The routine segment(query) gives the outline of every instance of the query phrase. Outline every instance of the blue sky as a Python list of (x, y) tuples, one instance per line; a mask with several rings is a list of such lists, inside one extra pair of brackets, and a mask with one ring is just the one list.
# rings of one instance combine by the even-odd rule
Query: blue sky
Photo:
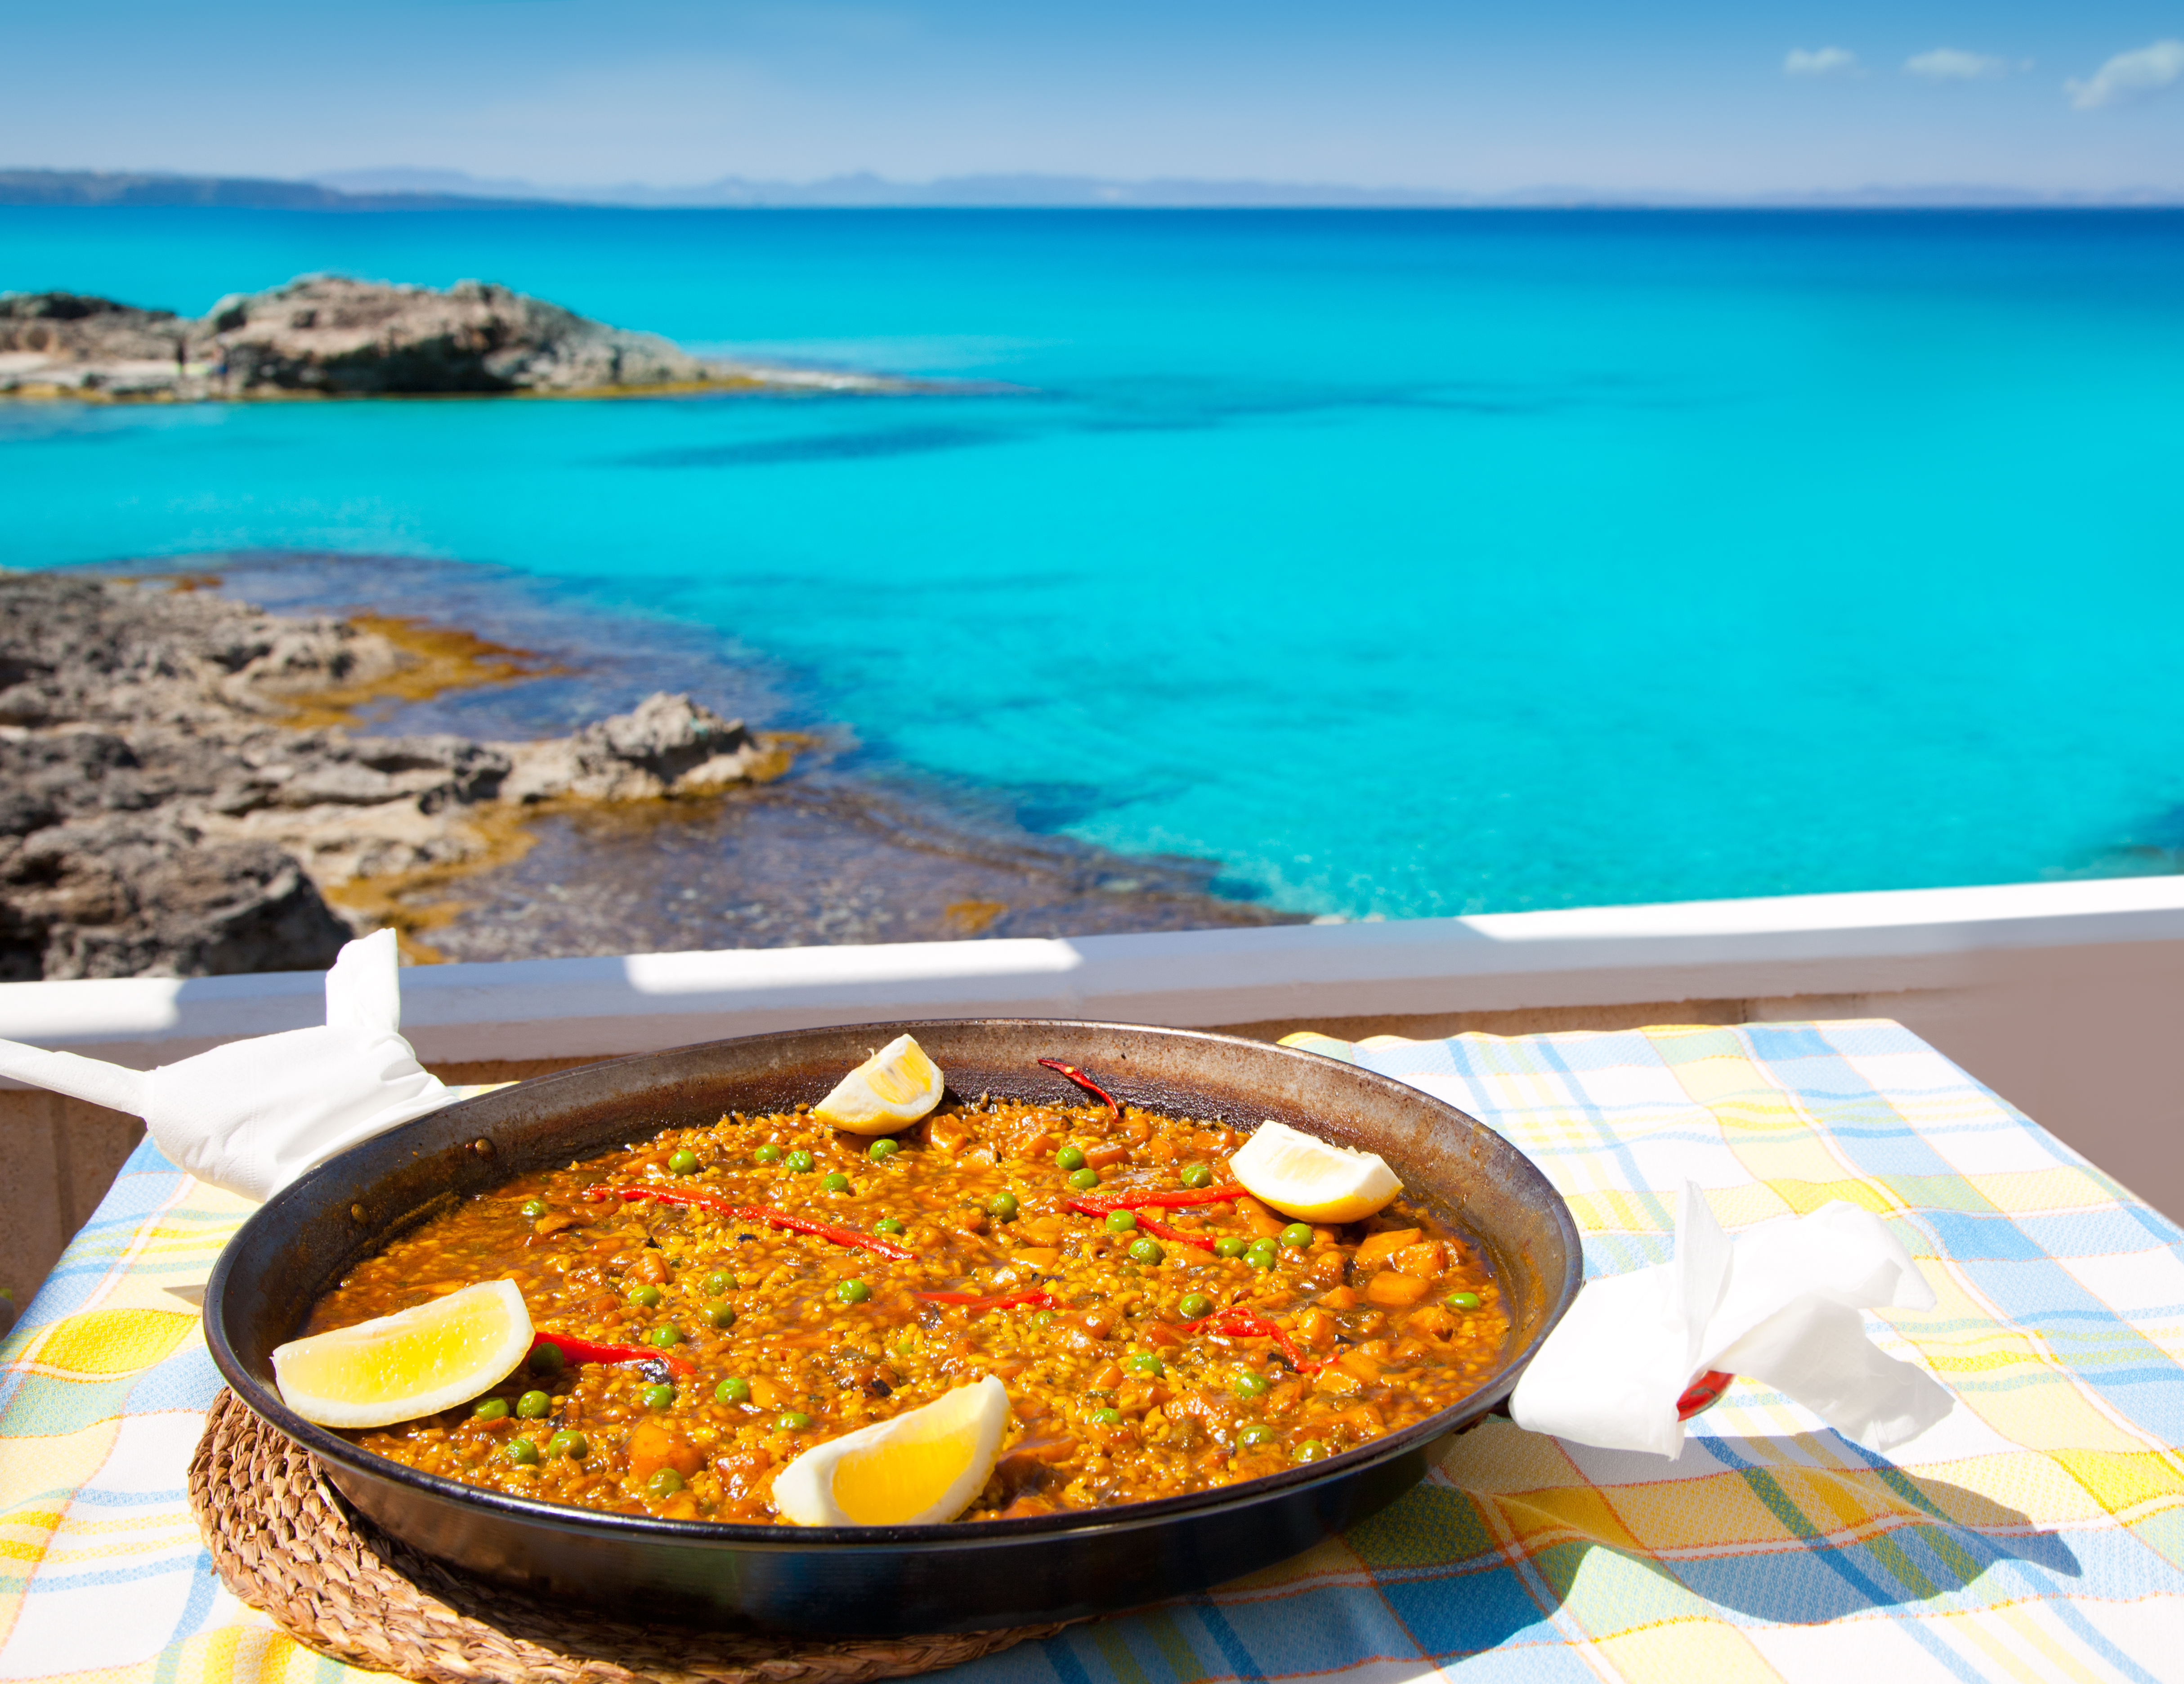
[(1674, 4), (1647, 8), (1574, 0), (1489, 5), (1475, 1), (1104, 0), (1099, 6), (993, 0), (696, 5), (686, 0), (382, 0), (370, 7), (231, 0), (215, 8), (107, 0), (93, 32), (71, 8), (14, 7), (6, 24), (10, 86), (0, 109), (0, 164), (292, 176), (387, 165), (440, 167), (564, 184), (694, 183), (729, 175), (795, 181), (866, 169), (902, 180), (990, 171), (1323, 181), (1494, 192), (1548, 185), (1719, 192), (1975, 183), (2066, 192), (2184, 187), (2184, 1)]

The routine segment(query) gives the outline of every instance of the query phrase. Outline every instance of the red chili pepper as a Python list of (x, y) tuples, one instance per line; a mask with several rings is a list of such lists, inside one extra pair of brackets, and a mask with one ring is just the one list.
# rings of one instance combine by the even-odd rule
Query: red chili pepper
[(1183, 1331), (1192, 1332), (1211, 1325), (1216, 1332), (1242, 1337), (1265, 1337), (1273, 1340), (1295, 1369), (1301, 1374), (1315, 1372), (1329, 1365), (1328, 1361), (1306, 1358), (1287, 1332), (1258, 1313), (1240, 1306), (1231, 1306), (1183, 1325)]
[(895, 1261), (913, 1260), (914, 1252), (889, 1239), (799, 1217), (767, 1207), (739, 1205), (719, 1196), (664, 1188), (601, 1185), (588, 1189), (582, 1196), (588, 1202), (617, 1196), (627, 1201), (647, 1201), (714, 1210), (743, 1220), (827, 1239), (835, 1244), (862, 1249)]
[(555, 1348), (568, 1363), (613, 1364), (633, 1362), (660, 1362), (680, 1374), (694, 1373), (695, 1366), (688, 1358), (660, 1348), (596, 1342), (564, 1335), (539, 1332), (534, 1334), (533, 1351), (543, 1346)]
[(1196, 1190), (1180, 1189), (1145, 1191), (1123, 1191), (1089, 1194), (1069, 1201), (1071, 1207), (1092, 1214), (1103, 1214), (1116, 1209), (1185, 1208), (1250, 1196), (1245, 1188), (1234, 1185)]
[[(1216, 1248), (1214, 1238), (1182, 1233), (1167, 1224), (1141, 1214), (1136, 1217), (1139, 1228), (1162, 1239), (1191, 1245), (1210, 1252)], [(1119, 1208), (1132, 1208), (1127, 1202), (1117, 1204), (1096, 1203), (1091, 1200), (1072, 1199), (1067, 1202), (1067, 1208), (1088, 1215), (1102, 1216)]]
[(1043, 1290), (1033, 1290), (1021, 1292), (987, 1296), (960, 1292), (916, 1292), (912, 1296), (922, 1302), (960, 1306), (978, 1311), (1011, 1308), (1025, 1304), (1035, 1304), (1044, 1308), (1057, 1308), (1057, 1302), (1051, 1294)]
[(1123, 1110), (1121, 1103), (1075, 1067), (1053, 1058), (1040, 1058), (1035, 1062), (1042, 1066), (1054, 1070), (1083, 1089), (1096, 1096), (1110, 1107), (1117, 1121), (1123, 1121)]
[(1678, 1420), (1686, 1420), (1713, 1405), (1734, 1382), (1734, 1375), (1722, 1371), (1708, 1371), (1699, 1375), (1679, 1398), (1677, 1407)]

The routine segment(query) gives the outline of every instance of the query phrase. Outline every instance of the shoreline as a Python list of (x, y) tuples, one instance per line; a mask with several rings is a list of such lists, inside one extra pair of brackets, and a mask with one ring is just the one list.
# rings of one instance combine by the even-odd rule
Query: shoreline
[[(0, 574), (0, 977), (11, 979), (320, 968), (351, 933), (391, 924), (412, 962), (1217, 927), (1302, 921), (1298, 916), (1209, 893), (1217, 869), (1205, 862), (1130, 858), (1010, 827), (901, 779), (855, 767), (855, 743), (842, 732), (751, 728), (689, 698), (657, 691), (621, 711), (636, 678), (575, 646), (542, 651), (489, 641), (426, 613), (270, 614), (232, 599), (203, 567), (164, 573), (142, 568)], [(644, 659), (644, 627), (574, 615), (605, 643), (630, 644), (645, 679), (704, 680), (690, 663)], [(322, 561), (325, 575), (290, 598), (345, 595), (353, 570)], [(562, 736), (538, 733), (538, 712), (590, 722)], [(748, 702), (752, 685), (725, 670), (712, 693)], [(446, 603), (486, 624), (476, 599)]]

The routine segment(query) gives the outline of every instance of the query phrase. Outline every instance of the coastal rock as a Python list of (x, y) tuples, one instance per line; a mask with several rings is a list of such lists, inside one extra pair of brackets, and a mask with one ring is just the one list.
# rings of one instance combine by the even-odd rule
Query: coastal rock
[(199, 326), (209, 330), (207, 355), (222, 360), (222, 378), (231, 389), (313, 390), (349, 394), (558, 391), (706, 382), (716, 376), (712, 367), (658, 337), (612, 329), (555, 305), (493, 285), (466, 281), (447, 291), (370, 284), (335, 277), (305, 277), (259, 295), (224, 299)]
[(917, 389), (913, 383), (832, 371), (750, 365), (694, 357), (656, 336), (617, 329), (499, 285), (466, 280), (445, 291), (312, 275), (260, 293), (229, 295), (201, 320), (67, 292), (0, 295), (0, 393), (201, 399), (281, 396), (607, 392), (662, 388), (775, 388), (884, 391)]
[(553, 799), (603, 803), (659, 800), (767, 778), (786, 763), (787, 750), (683, 695), (659, 694), (566, 739), (504, 744), (447, 734), (377, 737), (282, 722), (313, 694), (399, 675), (411, 656), (382, 635), (332, 618), (280, 616), (197, 589), (47, 574), (0, 574), (0, 979), (203, 973), (323, 967), (353, 928), (329, 903), (355, 884), (469, 865), (521, 849), (510, 826), (524, 808)]
[(387, 638), (333, 618), (270, 616), (196, 590), (159, 588), (142, 593), (109, 582), (47, 574), (7, 576), (4, 624), (0, 624), (0, 724), (33, 727), (74, 722), (229, 723), (239, 714), (276, 717), (300, 696), (340, 684), (367, 683), (394, 672), (405, 657)]
[(572, 738), (522, 746), (503, 794), (510, 800), (533, 801), (564, 795), (597, 800), (632, 800), (696, 793), (752, 778), (767, 751), (755, 741), (740, 720), (727, 720), (685, 695), (655, 693), (631, 711), (589, 726)]
[(254, 842), (209, 843), (192, 828), (169, 820), (114, 817), (45, 826), (25, 836), (0, 839), (0, 980), (218, 974), (326, 967), (354, 932), (332, 912), (296, 860), (278, 847)]

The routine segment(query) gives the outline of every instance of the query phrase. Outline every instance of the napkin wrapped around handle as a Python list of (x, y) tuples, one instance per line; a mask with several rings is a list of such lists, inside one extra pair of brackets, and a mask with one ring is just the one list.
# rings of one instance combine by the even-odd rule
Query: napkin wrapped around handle
[(1885, 1354), (1867, 1338), (1862, 1309), (1933, 1308), (1936, 1299), (1901, 1244), (1873, 1213), (1837, 1200), (1802, 1217), (1766, 1224), (1730, 1240), (1697, 1190), (1686, 1180), (1679, 1196), (1674, 1257), (1669, 1263), (1589, 1282), (1522, 1375), (1510, 1403), (1518, 1425), (1592, 1446), (1679, 1456), (1685, 1433), (1676, 1401), (1696, 1377), (1710, 1370), (1744, 1375), (1776, 1388), (1866, 1448), (1883, 1453), (1920, 1433), (1951, 1411), (1952, 1396), (1921, 1369)]
[(85, 1057), (0, 1040), (0, 1074), (142, 1117), (160, 1151), (201, 1180), (259, 1202), (347, 1148), (451, 1101), (454, 1094), (420, 1065), (400, 1033), (398, 955), (394, 932), (386, 929), (345, 945), (326, 976), (326, 1023), (234, 1042), (145, 1073)]

